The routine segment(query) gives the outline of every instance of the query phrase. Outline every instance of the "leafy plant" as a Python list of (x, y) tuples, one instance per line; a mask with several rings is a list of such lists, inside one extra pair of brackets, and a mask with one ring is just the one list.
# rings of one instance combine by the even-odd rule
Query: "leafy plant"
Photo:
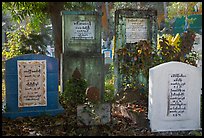
[(2, 55), (6, 57), (8, 59), (19, 55), (26, 54), (34, 53), (37, 54), (44, 54), (47, 52), (46, 47), (46, 39), (49, 39), (43, 35), (35, 32), (30, 31), (32, 30), (29, 23), (28, 23), (24, 29), (24, 26), (20, 26), (20, 27), (15, 29), (15, 27), (13, 31), (7, 33), (7, 35), (8, 41), (3, 45), (5, 45), (3, 48)]
[(198, 55), (197, 52), (193, 51), (192, 50), (195, 37), (195, 33), (191, 30), (187, 30), (187, 32), (184, 32), (181, 36), (177, 35), (174, 37), (170, 35), (164, 35), (159, 38), (157, 49), (154, 49), (148, 41), (144, 40), (142, 40), (136, 43), (132, 44), (127, 44), (117, 51), (116, 52), (118, 56), (118, 62), (119, 72), (122, 76), (122, 86), (124, 90), (129, 89), (133, 89), (138, 90), (141, 92), (147, 92), (148, 90), (148, 82), (149, 68), (150, 68), (159, 64), (171, 61), (178, 61), (182, 62), (196, 66), (196, 60), (198, 59)]
[(23, 54), (20, 50), (21, 42), (19, 41), (21, 37), (24, 33), (26, 36), (29, 31), (22, 28), (22, 27), (20, 28), (15, 30), (11, 32), (7, 33), (8, 41), (8, 42), (4, 44), (4, 47), (2, 47), (2, 55), (6, 57), (7, 59)]
[(162, 38), (159, 38), (159, 46), (160, 46), (158, 50), (160, 51), (158, 52), (159, 54), (162, 58), (163, 62), (168, 62), (173, 60), (178, 60), (177, 57), (178, 59), (178, 55), (177, 52), (178, 54), (177, 50), (178, 51), (177, 47), (171, 44), (169, 40), (163, 36)]
[(65, 84), (65, 88), (63, 93), (62, 94), (63, 97), (66, 103), (70, 103), (74, 105), (82, 104), (84, 103), (86, 99), (86, 95), (85, 92), (88, 85), (87, 86), (87, 81), (83, 79), (79, 79), (72, 77), (71, 79), (67, 80), (67, 82)]
[[(101, 103), (95, 103), (88, 101), (87, 102), (83, 104), (86, 106), (83, 107), (83, 111), (81, 112), (88, 113), (89, 117), (90, 116), (92, 120), (93, 121), (97, 123), (100, 123), (101, 119), (99, 113), (98, 113), (95, 111), (99, 108), (100, 104)], [(89, 123), (91, 123), (90, 121)]]
[[(198, 58), (198, 53), (194, 51), (192, 51), (193, 47), (193, 44), (195, 40), (195, 34), (193, 31), (189, 30), (188, 31), (183, 33), (180, 38), (177, 34), (175, 37), (170, 36), (171, 38), (169, 39), (169, 35), (163, 35), (163, 36), (159, 38), (158, 47), (158, 53), (161, 58), (160, 63), (162, 63), (172, 61), (178, 61), (186, 63), (191, 65), (196, 66), (196, 61)], [(173, 39), (174, 41), (171, 40)]]
[(114, 89), (114, 84), (105, 82), (105, 87), (104, 100), (106, 102), (112, 101), (114, 97), (114, 91), (115, 87)]
[(105, 77), (105, 88), (104, 97), (104, 101), (107, 102), (112, 101), (114, 97), (114, 89), (115, 91), (114, 84), (114, 74), (113, 73), (114, 67), (112, 63), (109, 68), (108, 72)]
[(150, 42), (149, 42), (145, 40), (142, 40), (133, 44), (125, 44), (127, 45), (115, 52), (118, 54), (119, 66), (119, 71), (123, 76), (123, 85), (124, 89), (147, 89), (147, 86), (145, 80), (140, 78), (147, 78), (148, 76), (148, 69), (154, 64), (152, 54), (154, 53), (154, 49), (151, 46)]
[(21, 39), (22, 43), (20, 49), (21, 52), (25, 54), (33, 53), (42, 54), (46, 54), (47, 52), (46, 47), (47, 49), (47, 44), (45, 43), (45, 39), (43, 39), (47, 37), (46, 36), (41, 34), (33, 33), (34, 34), (29, 34), (27, 38), (25, 35), (22, 35)]

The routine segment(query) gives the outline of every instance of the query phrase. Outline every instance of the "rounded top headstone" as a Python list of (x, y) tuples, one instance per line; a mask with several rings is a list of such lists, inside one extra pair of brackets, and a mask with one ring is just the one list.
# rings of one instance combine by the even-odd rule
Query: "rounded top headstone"
[(99, 95), (100, 93), (98, 88), (93, 86), (91, 86), (87, 88), (86, 91), (86, 95), (89, 101), (94, 102), (98, 102), (100, 98), (99, 99)]

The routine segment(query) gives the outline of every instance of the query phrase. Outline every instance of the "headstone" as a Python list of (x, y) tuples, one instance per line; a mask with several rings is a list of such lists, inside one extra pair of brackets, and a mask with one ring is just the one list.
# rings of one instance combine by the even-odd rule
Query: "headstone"
[(62, 58), (61, 66), (62, 70), (61, 75), (61, 87), (63, 92), (65, 82), (71, 78), (73, 72), (77, 67), (80, 72), (82, 77), (87, 81), (88, 85), (94, 86), (98, 88), (100, 93), (100, 99), (103, 100), (104, 86), (104, 58), (101, 52), (101, 18), (102, 14), (98, 12), (94, 11), (61, 11), (62, 17), (62, 54), (61, 58)]
[(86, 91), (86, 95), (88, 99), (88, 101), (95, 103), (95, 102), (99, 102), (100, 98), (100, 94), (99, 89), (93, 86), (91, 86), (87, 88)]
[[(116, 51), (121, 48), (127, 48), (128, 50), (135, 45), (135, 43), (140, 41), (141, 40), (145, 40), (149, 41), (152, 45), (152, 47), (156, 47), (157, 41), (157, 10), (153, 9), (120, 9), (115, 11), (115, 30), (116, 34), (115, 35), (115, 39), (114, 56), (114, 73), (116, 77), (114, 85), (115, 85), (115, 94), (123, 89), (124, 76), (124, 75), (120, 73), (120, 68), (118, 63), (120, 62)], [(126, 61), (121, 61), (124, 62)], [(135, 74), (138, 75), (140, 74)]]
[(201, 71), (196, 67), (185, 63), (172, 61), (173, 62), (168, 62), (154, 67), (149, 70), (149, 85), (148, 118), (150, 121), (150, 127), (153, 132), (164, 131), (172, 131), (191, 130), (195, 130), (200, 129), (200, 116), (201, 102), (200, 100), (202, 84), (200, 83), (202, 82)]
[(108, 103), (104, 103), (102, 104), (94, 104), (93, 107), (91, 107), (87, 105), (81, 105), (77, 106), (77, 123), (79, 126), (86, 125), (100, 125), (105, 124), (109, 122), (110, 122), (111, 118), (111, 105)]
[(54, 58), (43, 55), (28, 54), (28, 55), (17, 56), (6, 61), (6, 112), (3, 112), (3, 117), (12, 118), (43, 115), (44, 114), (55, 115), (63, 112), (64, 110), (59, 103), (58, 90), (58, 61)]

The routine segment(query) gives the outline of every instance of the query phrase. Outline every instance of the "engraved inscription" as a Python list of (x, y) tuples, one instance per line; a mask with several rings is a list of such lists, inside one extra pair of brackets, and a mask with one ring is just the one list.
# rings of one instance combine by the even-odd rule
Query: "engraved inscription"
[(126, 18), (126, 42), (129, 43), (134, 43), (139, 41), (140, 40), (147, 40), (147, 19), (135, 18)]
[(91, 21), (72, 21), (71, 24), (72, 24), (71, 29), (72, 27), (72, 31), (70, 31), (70, 35), (72, 39), (94, 39), (95, 31), (95, 23)]
[(170, 74), (169, 77), (169, 86), (168, 101), (168, 105), (167, 116), (170, 117), (181, 117), (185, 115), (186, 115), (187, 107), (187, 75), (180, 73), (176, 73), (174, 74)]
[(40, 106), (46, 106), (47, 104), (46, 95), (46, 60), (31, 60), (25, 61), (18, 61), (18, 107)]

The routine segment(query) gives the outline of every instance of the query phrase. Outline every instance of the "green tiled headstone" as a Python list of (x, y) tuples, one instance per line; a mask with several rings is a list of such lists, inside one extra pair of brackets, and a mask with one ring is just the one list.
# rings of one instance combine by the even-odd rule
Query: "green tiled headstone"
[(72, 78), (71, 77), (71, 76), (76, 68), (78, 68), (81, 74), (83, 79), (87, 80), (89, 86), (94, 86), (98, 88), (100, 92), (100, 98), (104, 97), (103, 96), (104, 86), (104, 73), (103, 75), (104, 60), (103, 56), (101, 53), (101, 16), (102, 15), (97, 12), (87, 11), (88, 12), (72, 11), (62, 11), (62, 39), (63, 47), (62, 66), (61, 64), (62, 70), (62, 87), (64, 90), (64, 85), (67, 80)]
[[(124, 47), (127, 43), (130, 45), (141, 40), (147, 40), (151, 42), (152, 47), (156, 47), (157, 41), (157, 11), (152, 9), (146, 10), (141, 10), (143, 9), (138, 10), (134, 9), (120, 9), (115, 12), (115, 41), (116, 45), (114, 53), (119, 49)], [(119, 73), (118, 62), (118, 58), (116, 53), (114, 56), (114, 72), (117, 77), (115, 81), (115, 84), (116, 92), (121, 90), (122, 85), (122, 80), (125, 79), (121, 76), (123, 75)]]

